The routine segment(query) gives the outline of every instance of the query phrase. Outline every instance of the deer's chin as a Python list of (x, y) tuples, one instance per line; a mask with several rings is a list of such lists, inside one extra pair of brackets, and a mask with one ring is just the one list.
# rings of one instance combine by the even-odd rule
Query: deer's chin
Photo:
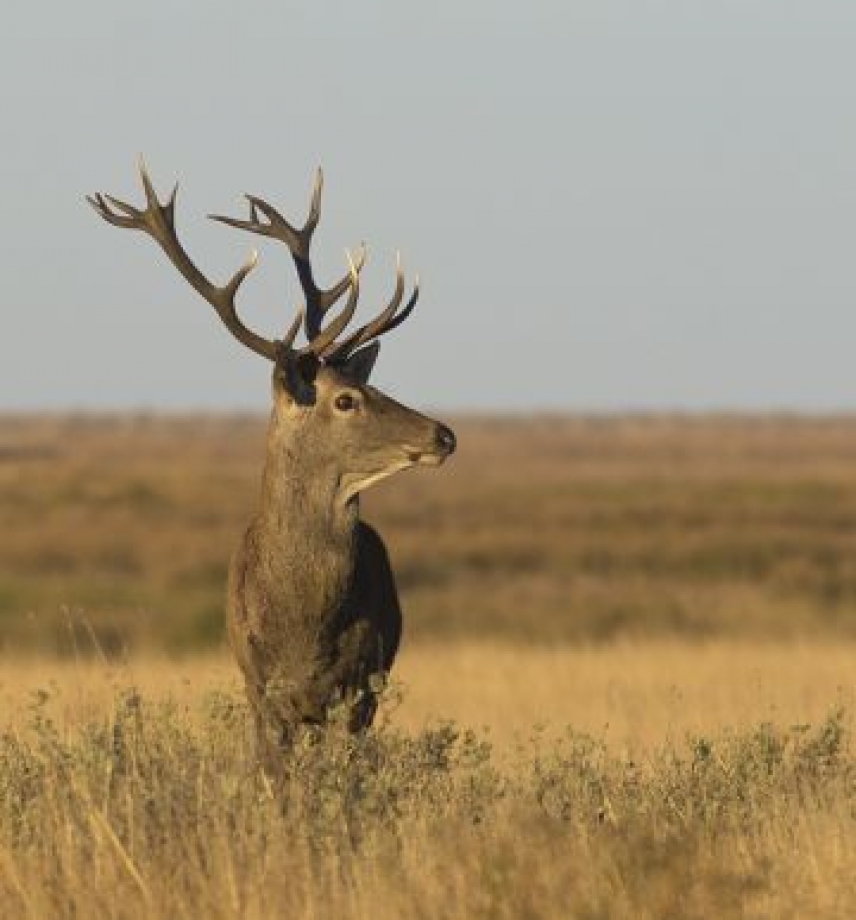
[(437, 453), (425, 453), (418, 456), (414, 463), (421, 466), (437, 467), (443, 464), (449, 455), (445, 453), (435, 454)]
[(398, 472), (414, 465), (416, 462), (407, 457), (380, 471), (368, 475), (346, 474), (341, 478), (339, 486), (338, 501), (344, 506), (356, 497), (360, 492)]

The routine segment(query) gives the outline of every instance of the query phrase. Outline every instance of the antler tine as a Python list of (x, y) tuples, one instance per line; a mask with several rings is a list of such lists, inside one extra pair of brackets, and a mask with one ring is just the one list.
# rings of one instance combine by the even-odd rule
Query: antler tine
[(303, 311), (299, 310), (285, 336), (278, 344), (279, 349), (281, 353), (288, 353), (292, 351), (294, 342), (301, 327), (303, 320)]
[(350, 290), (348, 300), (345, 306), (331, 323), (315, 335), (300, 352), (304, 354), (313, 354), (319, 358), (323, 358), (327, 349), (336, 344), (335, 340), (345, 329), (355, 313), (360, 293), (359, 282), (359, 270), (350, 253), (346, 249), (346, 255), (349, 265), (349, 282)]
[[(306, 301), (305, 322), (307, 339), (312, 341), (320, 334), (323, 317), (336, 302), (348, 291), (352, 284), (352, 275), (349, 271), (342, 279), (328, 289), (319, 288), (315, 282), (310, 253), (312, 237), (319, 221), (323, 183), (323, 171), (319, 168), (316, 175), (309, 212), (303, 226), (298, 229), (288, 222), (276, 208), (263, 199), (253, 195), (245, 195), (249, 205), (249, 219), (244, 220), (220, 215), (208, 215), (214, 220), (239, 229), (276, 239), (286, 244), (292, 256)], [(356, 261), (357, 273), (363, 268), (366, 256), (365, 246), (361, 245)]]
[(175, 226), (176, 185), (165, 203), (160, 202), (142, 157), (139, 159), (139, 172), (146, 199), (146, 207), (142, 210), (111, 196), (98, 193), (86, 199), (103, 219), (115, 226), (144, 231), (156, 241), (176, 268), (194, 289), (212, 305), (230, 332), (243, 344), (255, 352), (271, 360), (277, 358), (278, 342), (262, 337), (245, 326), (237, 315), (235, 300), (240, 285), (258, 263), (258, 255), (254, 250), (247, 262), (236, 271), (224, 286), (215, 285), (197, 268), (179, 241)]
[(408, 317), (415, 307), (420, 292), (418, 275), (415, 279), (413, 291), (405, 307), (399, 312), (405, 289), (404, 275), (401, 266), (400, 255), (397, 255), (397, 262), (395, 290), (387, 307), (373, 320), (356, 330), (343, 340), (328, 348), (323, 356), (329, 361), (341, 361), (364, 344), (394, 329)]
[(305, 223), (305, 228), (310, 228), (310, 234), (316, 228), (320, 218), (320, 208), (324, 182), (324, 177), (322, 168), (319, 165), (316, 170), (316, 174), (310, 206), (310, 210)]
[[(126, 203), (107, 195), (97, 193), (91, 196), (85, 196), (88, 202), (104, 220), (114, 225), (122, 227), (134, 227), (141, 216), (139, 211)], [(116, 211), (122, 212), (117, 215)]]

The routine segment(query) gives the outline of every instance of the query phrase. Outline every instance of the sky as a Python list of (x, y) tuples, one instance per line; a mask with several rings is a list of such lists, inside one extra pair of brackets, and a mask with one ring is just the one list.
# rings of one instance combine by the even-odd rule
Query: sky
[(851, 0), (527, 0), (289, 2), (285, 0), (6, 3), (0, 17), (0, 197), (0, 410), (266, 410), (270, 367), (231, 338), (210, 307), (181, 279), (149, 237), (103, 224), (84, 202), (96, 190), (139, 202), (136, 158), (142, 152), (161, 191), (181, 180), (177, 219), (182, 240), (205, 273), (222, 282), (258, 246), (262, 260), (238, 301), (244, 321), (267, 336), (282, 333), (301, 299), (284, 247), (205, 220), (209, 212), (243, 215), (243, 192), (258, 193), (297, 221), (305, 214), (315, 167), (325, 167), (325, 199), (315, 247), (319, 277), (330, 280), (343, 271), (346, 247), (368, 242), (362, 319), (381, 308), (391, 288), (397, 249), (410, 276), (418, 270), (424, 292), (414, 315), (384, 340), (373, 382), (406, 403), (459, 411), (853, 411), (856, 405), (856, 9)]

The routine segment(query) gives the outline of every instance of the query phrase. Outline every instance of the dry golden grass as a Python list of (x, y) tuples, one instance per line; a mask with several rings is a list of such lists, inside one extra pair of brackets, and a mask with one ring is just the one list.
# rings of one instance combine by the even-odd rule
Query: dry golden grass
[(836, 708), (845, 711), (848, 722), (856, 712), (856, 643), (813, 642), (806, 644), (726, 640), (703, 643), (669, 640), (580, 647), (529, 648), (502, 642), (425, 643), (406, 650), (394, 673), (402, 686), (405, 702), (396, 713), (394, 722), (416, 732), (434, 720), (449, 718), (472, 729), (485, 729), (496, 743), (505, 747), (515, 737), (526, 737), (534, 725), (569, 726), (603, 740), (616, 753), (626, 749), (651, 750), (687, 735), (747, 730), (763, 722), (785, 725), (822, 722)]
[[(748, 730), (765, 722), (782, 726), (822, 723), (832, 712), (841, 711), (844, 726), (851, 727), (856, 711), (856, 643), (817, 641), (805, 643), (722, 640), (701, 643), (676, 640), (658, 640), (591, 646), (531, 647), (500, 641), (463, 640), (456, 642), (422, 642), (405, 649), (395, 666), (386, 719), (391, 725), (414, 734), (445, 720), (486, 735), (499, 750), (506, 751), (535, 732), (544, 738), (567, 726), (598, 738), (615, 753), (630, 749), (649, 752), (688, 735)], [(241, 683), (236, 666), (226, 655), (173, 659), (158, 657), (121, 661), (3, 660), (0, 670), (0, 727), (13, 728), (32, 699), (47, 689), (52, 715), (71, 727), (92, 717), (109, 717), (117, 694), (132, 686), (149, 699), (182, 698), (194, 701), (217, 691), (240, 697)]]
[(6, 663), (0, 693), (0, 900), (7, 917), (300, 917), (385, 918), (556, 917), (851, 917), (856, 902), (856, 753), (850, 744), (855, 646), (656, 642), (584, 649), (523, 648), (494, 642), (417, 646), (402, 659), (403, 700), (390, 700), (377, 731), (356, 742), (337, 733), (300, 748), (284, 786), (274, 787), (255, 769), (244, 707), (228, 660)]

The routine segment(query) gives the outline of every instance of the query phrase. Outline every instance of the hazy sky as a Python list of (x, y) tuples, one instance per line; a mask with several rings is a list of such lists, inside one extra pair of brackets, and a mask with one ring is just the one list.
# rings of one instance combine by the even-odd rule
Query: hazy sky
[[(314, 167), (323, 163), (328, 181), (316, 255), (324, 280), (341, 271), (345, 247), (366, 239), (371, 250), (362, 303), (378, 308), (391, 283), (396, 247), (424, 281), (424, 296), (412, 319), (385, 340), (375, 381), (407, 402), (450, 409), (856, 409), (856, 5), (850, 0), (666, 0), (361, 2), (82, 1), (4, 5), (0, 20), (0, 96), (2, 100), (0, 408), (266, 408), (269, 393), (266, 363), (239, 346), (147, 237), (102, 224), (82, 199), (95, 189), (139, 201), (134, 160), (142, 150), (161, 190), (180, 177), (179, 219), (183, 239), (205, 272), (222, 281), (261, 240), (204, 220), (207, 212), (242, 214), (241, 192), (256, 192), (297, 218), (305, 213)], [(242, 292), (246, 320), (269, 334), (282, 329), (299, 299), (290, 261), (281, 247), (261, 245), (262, 266)]]

